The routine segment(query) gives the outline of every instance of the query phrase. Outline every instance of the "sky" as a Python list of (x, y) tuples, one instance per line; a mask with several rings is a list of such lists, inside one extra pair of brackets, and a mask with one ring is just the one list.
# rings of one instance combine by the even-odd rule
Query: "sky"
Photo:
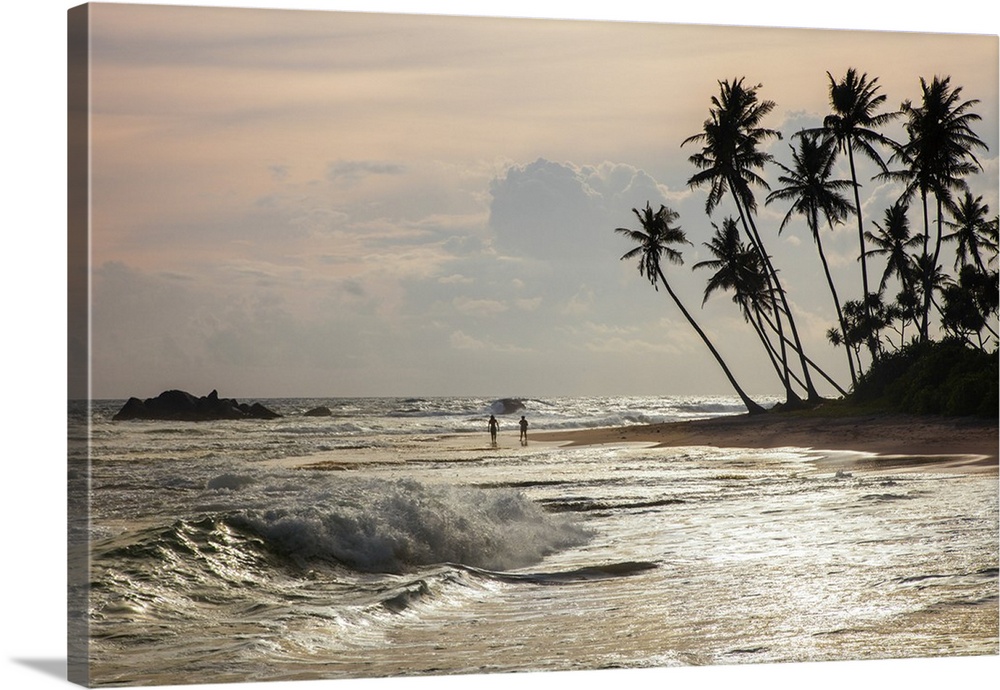
[[(691, 244), (683, 247), (684, 266), (668, 266), (670, 282), (749, 393), (779, 396), (781, 386), (728, 295), (702, 302), (707, 273), (690, 268), (708, 257), (703, 244), (733, 208), (724, 203), (711, 217), (705, 213), (706, 190), (688, 188), (696, 146), (681, 143), (699, 131), (721, 80), (743, 78), (776, 106), (764, 125), (785, 135), (767, 147), (779, 162), (790, 164), (790, 135), (828, 113), (828, 71), (839, 79), (851, 66), (877, 79), (889, 107), (919, 96), (919, 79), (949, 74), (966, 99), (979, 99), (982, 172), (969, 183), (992, 209), (997, 209), (997, 36), (731, 27), (620, 20), (565, 20), (330, 11), (95, 4), (91, 9), (91, 395), (95, 398), (151, 397), (170, 387), (234, 397), (504, 395), (729, 394), (722, 371), (662, 289), (656, 292), (631, 263), (618, 260), (632, 246), (613, 230), (639, 226), (631, 209), (663, 204), (676, 211)], [(850, 384), (844, 354), (825, 341), (836, 315), (812, 240), (800, 218), (776, 232), (788, 207), (765, 204), (760, 191), (759, 225), (786, 287), (808, 354), (844, 385)], [(823, 236), (843, 301), (860, 295), (856, 226), (849, 223)], [(899, 190), (870, 180), (870, 166), (862, 174), (866, 218), (879, 219)], [(776, 185), (777, 167), (764, 173)]]

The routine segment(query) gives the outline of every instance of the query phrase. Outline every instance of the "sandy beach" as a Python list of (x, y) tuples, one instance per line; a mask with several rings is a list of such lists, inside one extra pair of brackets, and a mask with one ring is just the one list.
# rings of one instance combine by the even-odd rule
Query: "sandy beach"
[(534, 440), (564, 443), (569, 446), (632, 443), (647, 443), (662, 447), (689, 446), (707, 446), (723, 448), (804, 448), (816, 451), (852, 451), (853, 456), (831, 453), (824, 463), (827, 467), (839, 462), (859, 470), (902, 469), (997, 472), (1000, 441), (997, 420), (936, 417), (921, 417), (895, 414), (837, 417), (795, 413), (771, 413), (757, 416), (741, 415), (663, 424), (538, 433), (531, 435)]

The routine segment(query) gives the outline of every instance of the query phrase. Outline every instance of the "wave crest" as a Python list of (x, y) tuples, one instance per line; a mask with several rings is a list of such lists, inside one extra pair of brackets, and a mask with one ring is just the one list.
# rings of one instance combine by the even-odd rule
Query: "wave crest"
[(228, 523), (263, 539), (268, 549), (302, 563), (317, 560), (333, 561), (359, 571), (399, 573), (417, 567), (451, 562), (487, 569), (515, 569), (536, 563), (552, 552), (587, 542), (592, 534), (567, 517), (551, 514), (518, 492), (506, 489), (483, 490), (475, 488), (425, 485), (410, 479), (364, 486), (351, 501), (341, 500), (333, 504), (242, 513), (230, 517)]

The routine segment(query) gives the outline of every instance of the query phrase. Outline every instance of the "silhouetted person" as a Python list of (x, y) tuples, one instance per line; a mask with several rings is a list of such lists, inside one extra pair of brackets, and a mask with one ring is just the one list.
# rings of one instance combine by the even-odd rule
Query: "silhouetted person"
[(524, 415), (522, 415), (519, 422), (520, 430), (520, 438), (522, 445), (527, 445), (527, 433), (528, 423)]
[(491, 438), (491, 444), (496, 447), (497, 441), (497, 433), (499, 428), (499, 424), (494, 415), (491, 415), (489, 421), (488, 425), (489, 431)]

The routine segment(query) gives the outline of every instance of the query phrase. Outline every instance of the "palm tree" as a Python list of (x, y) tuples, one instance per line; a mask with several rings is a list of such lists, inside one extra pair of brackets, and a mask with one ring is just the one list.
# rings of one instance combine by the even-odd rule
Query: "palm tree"
[(885, 257), (886, 265), (880, 280), (878, 294), (882, 295), (891, 277), (896, 276), (902, 288), (894, 303), (888, 307), (889, 323), (898, 319), (902, 325), (899, 330), (901, 342), (907, 321), (916, 322), (920, 312), (916, 295), (916, 265), (910, 251), (923, 241), (919, 235), (911, 235), (907, 203), (898, 201), (885, 210), (883, 225), (873, 222), (878, 232), (865, 231), (865, 236), (868, 242), (873, 248), (865, 252), (867, 257), (879, 256)]
[(617, 228), (614, 232), (625, 235), (637, 245), (624, 254), (621, 260), (639, 257), (638, 270), (658, 290), (657, 279), (663, 284), (668, 293), (689, 323), (699, 335), (714, 357), (751, 415), (765, 412), (764, 408), (750, 398), (739, 385), (728, 367), (712, 343), (681, 302), (671, 287), (662, 270), (661, 261), (663, 257), (672, 262), (679, 264), (683, 262), (681, 253), (668, 245), (688, 242), (682, 228), (672, 225), (679, 217), (676, 212), (661, 205), (659, 210), (654, 213), (648, 202), (646, 207), (641, 213), (638, 209), (632, 208), (642, 227), (642, 231), (625, 228)]
[(924, 305), (921, 316), (922, 321), (921, 328), (921, 338), (927, 339), (926, 330), (927, 326), (929, 306), (935, 306), (940, 314), (941, 309), (934, 297), (935, 293), (940, 293), (946, 288), (951, 278), (934, 259), (930, 254), (923, 253), (913, 258), (913, 265), (916, 278), (914, 282), (914, 291), (917, 295), (920, 304)]
[(899, 279), (904, 291), (912, 293), (913, 269), (910, 250), (922, 241), (920, 236), (911, 236), (908, 214), (908, 205), (904, 202), (897, 202), (884, 211), (884, 227), (876, 222), (872, 223), (878, 230), (878, 234), (866, 230), (865, 237), (875, 247), (866, 252), (866, 256), (886, 256), (886, 266), (880, 281), (879, 292), (883, 292), (889, 279), (894, 275)]
[(744, 77), (730, 83), (727, 79), (719, 82), (720, 94), (711, 98), (712, 108), (701, 132), (685, 139), (681, 145), (697, 142), (704, 144), (702, 150), (688, 158), (701, 171), (688, 179), (688, 185), (695, 188), (709, 182), (710, 190), (706, 204), (706, 212), (710, 215), (728, 190), (733, 195), (741, 214), (756, 210), (756, 201), (750, 189), (751, 184), (767, 188), (766, 181), (755, 172), (773, 158), (759, 149), (760, 144), (771, 138), (781, 138), (780, 132), (762, 127), (761, 122), (777, 105), (771, 100), (758, 101), (756, 91), (762, 86), (744, 87)]
[[(929, 85), (924, 78), (920, 80), (922, 96), (920, 106), (906, 100), (900, 108), (907, 118), (906, 127), (908, 142), (900, 147), (894, 157), (907, 167), (903, 170), (885, 174), (888, 179), (901, 179), (907, 183), (902, 198), (908, 199), (918, 191), (921, 195), (924, 225), (924, 251), (930, 265), (937, 266), (943, 234), (943, 210), (954, 206), (952, 190), (968, 190), (964, 178), (982, 168), (972, 149), (989, 149), (971, 128), (971, 124), (982, 119), (970, 109), (977, 104), (978, 100), (961, 101), (962, 87), (951, 88), (950, 77), (935, 77)], [(937, 230), (933, 253), (929, 251), (930, 231), (928, 199), (932, 194), (936, 202)], [(925, 285), (923, 289), (924, 299), (924, 311), (921, 327), (921, 337), (926, 340), (933, 287)]]
[(767, 182), (756, 172), (774, 158), (759, 148), (766, 139), (782, 137), (779, 132), (761, 126), (763, 118), (775, 108), (774, 101), (758, 99), (757, 92), (761, 85), (746, 87), (742, 78), (732, 81), (720, 81), (720, 95), (712, 97), (709, 118), (704, 121), (702, 131), (685, 139), (681, 145), (700, 142), (702, 149), (688, 158), (700, 170), (687, 181), (691, 188), (709, 184), (706, 212), (711, 214), (728, 191), (732, 197), (745, 231), (752, 245), (759, 253), (764, 263), (779, 334), (784, 344), (781, 314), (786, 316), (799, 355), (810, 400), (819, 399), (810, 377), (800, 338), (783, 289), (753, 219), (757, 204), (750, 185), (768, 188)]
[(997, 260), (1000, 244), (1000, 215), (996, 215), (988, 224), (985, 229), (985, 236), (988, 241), (988, 246), (993, 252), (993, 257), (987, 261), (990, 262)]
[(982, 203), (982, 196), (973, 198), (971, 192), (966, 190), (963, 197), (956, 205), (953, 211), (954, 221), (944, 221), (946, 225), (955, 231), (943, 237), (943, 241), (957, 241), (955, 268), (971, 263), (980, 271), (985, 271), (986, 260), (981, 255), (984, 249), (997, 252), (997, 244), (993, 238), (994, 230), (987, 218), (989, 214), (989, 206)]
[[(860, 366), (861, 346), (872, 343), (880, 344), (878, 335), (881, 330), (888, 326), (893, 316), (891, 310), (886, 307), (878, 293), (870, 293), (866, 301), (856, 300), (849, 300), (843, 304), (845, 327), (842, 332), (832, 328), (828, 330), (827, 337), (835, 346), (843, 344), (848, 349), (852, 351)], [(876, 347), (876, 357), (880, 351), (880, 347)]]
[(941, 291), (943, 302), (941, 310), (943, 327), (972, 345), (969, 335), (975, 335), (978, 340), (978, 348), (985, 350), (985, 344), (980, 332), (985, 329), (996, 339), (998, 333), (990, 327), (990, 318), (997, 312), (997, 292), (996, 273), (983, 271), (971, 264), (966, 264), (961, 267), (957, 281), (946, 285)]
[[(855, 212), (858, 224), (859, 250), (862, 271), (863, 303), (867, 304), (866, 296), (870, 293), (865, 255), (864, 226), (855, 158), (855, 151), (876, 163), (884, 171), (888, 170), (875, 145), (894, 147), (893, 142), (875, 130), (884, 126), (897, 116), (898, 112), (877, 113), (886, 100), (885, 94), (879, 94), (878, 77), (869, 80), (866, 72), (859, 76), (856, 68), (848, 68), (846, 75), (838, 82), (829, 71), (829, 100), (833, 112), (824, 119), (823, 128), (807, 131), (823, 134), (836, 143), (837, 150), (847, 154), (854, 192)], [(875, 343), (869, 343), (869, 347), (873, 350)]]
[(794, 395), (790, 390), (790, 378), (794, 377), (799, 384), (804, 385), (786, 366), (779, 365), (780, 356), (767, 336), (763, 323), (762, 313), (771, 309), (762, 263), (756, 249), (748, 248), (741, 240), (736, 221), (731, 217), (726, 217), (721, 228), (713, 223), (716, 232), (709, 242), (703, 244), (714, 258), (694, 264), (693, 269), (708, 268), (715, 271), (709, 279), (704, 292), (703, 306), (714, 292), (733, 290), (733, 303), (738, 305), (746, 321), (750, 323), (761, 342), (779, 378), (789, 394)]
[[(791, 379), (804, 388), (805, 383), (786, 366), (778, 364), (785, 361), (767, 335), (769, 330), (774, 333), (778, 332), (775, 322), (771, 319), (772, 305), (763, 262), (755, 248), (745, 246), (739, 239), (739, 232), (733, 219), (727, 218), (721, 230), (715, 224), (716, 233), (710, 242), (704, 244), (717, 259), (699, 262), (694, 268), (712, 268), (717, 270), (711, 277), (706, 288), (703, 303), (717, 290), (734, 289), (733, 301), (740, 305), (746, 321), (750, 323), (765, 347), (779, 378), (788, 390)], [(846, 396), (847, 392), (811, 359), (799, 353), (804, 358), (806, 365), (822, 377), (842, 395)], [(794, 348), (794, 344), (786, 338), (781, 343), (783, 353), (786, 346)], [(793, 393), (790, 399), (795, 399)]]
[[(818, 251), (834, 304), (840, 328), (846, 330), (844, 318), (837, 292), (824, 251), (819, 229), (820, 214), (831, 230), (855, 210), (839, 191), (852, 187), (852, 182), (845, 180), (830, 180), (835, 159), (831, 140), (821, 143), (816, 133), (799, 132), (799, 149), (792, 148), (793, 168), (776, 163), (786, 173), (778, 178), (786, 186), (770, 193), (765, 201), (766, 205), (778, 200), (793, 201), (779, 228), (779, 235), (795, 212), (805, 217)], [(849, 351), (847, 355), (852, 385), (857, 385), (857, 374)]]

